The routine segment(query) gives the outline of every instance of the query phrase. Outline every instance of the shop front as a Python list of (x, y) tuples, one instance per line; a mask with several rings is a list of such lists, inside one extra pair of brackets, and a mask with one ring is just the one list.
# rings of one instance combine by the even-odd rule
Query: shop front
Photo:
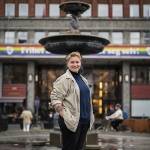
[[(150, 57), (150, 51), (148, 47), (141, 46), (137, 47), (125, 46), (110, 46), (105, 48), (103, 52), (96, 55), (91, 55), (83, 56), (83, 73), (89, 81), (89, 85), (91, 90), (93, 103), (94, 113), (97, 118), (102, 117), (108, 113), (110, 107), (117, 103), (121, 103), (124, 110), (128, 112), (130, 117), (143, 117), (141, 116), (149, 117), (150, 115), (149, 109), (145, 109), (148, 104), (149, 106), (150, 99), (150, 95), (146, 92), (150, 85), (150, 67), (149, 63)], [(10, 122), (14, 121), (15, 116), (19, 114), (23, 106), (27, 106), (33, 113), (37, 113), (37, 106), (34, 99), (38, 96), (39, 100), (38, 110), (38, 114), (43, 120), (47, 120), (52, 110), (50, 104), (50, 100), (49, 96), (52, 89), (53, 83), (57, 77), (61, 75), (66, 69), (64, 60), (65, 56), (55, 55), (45, 51), (44, 48), (38, 45), (27, 46), (17, 45), (7, 46), (1, 45), (0, 48), (0, 94), (0, 108), (2, 113), (5, 113), (9, 116), (13, 116)], [(142, 93), (146, 94), (140, 94), (139, 89), (145, 89)], [(138, 107), (140, 111), (136, 111)]]

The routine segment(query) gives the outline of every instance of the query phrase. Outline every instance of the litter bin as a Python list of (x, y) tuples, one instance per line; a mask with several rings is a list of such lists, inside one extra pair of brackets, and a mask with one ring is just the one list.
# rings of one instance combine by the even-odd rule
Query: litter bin
[(8, 128), (8, 119), (7, 115), (2, 114), (0, 117), (0, 123), (1, 121), (0, 126), (0, 131), (6, 131)]

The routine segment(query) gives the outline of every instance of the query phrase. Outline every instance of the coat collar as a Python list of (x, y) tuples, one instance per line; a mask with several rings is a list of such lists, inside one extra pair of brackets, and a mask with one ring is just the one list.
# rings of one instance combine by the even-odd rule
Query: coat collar
[(72, 80), (74, 84), (74, 86), (78, 96), (79, 101), (80, 99), (80, 90), (78, 85), (73, 76), (69, 70), (67, 70), (66, 73), (66, 78), (68, 78)]
[(74, 79), (70, 71), (68, 70), (70, 69), (67, 69), (66, 74), (66, 78), (70, 78), (70, 79), (74, 80)]
[[(69, 70), (70, 69), (67, 69), (66, 74), (66, 78), (70, 78), (71, 79), (75, 82), (76, 82), (73, 76)], [(88, 87), (88, 81), (81, 75), (80, 75), (82, 79), (87, 85)]]

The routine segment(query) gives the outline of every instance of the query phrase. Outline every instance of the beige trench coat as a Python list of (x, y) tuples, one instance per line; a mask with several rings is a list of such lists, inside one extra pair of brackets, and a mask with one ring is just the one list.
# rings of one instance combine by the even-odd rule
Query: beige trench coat
[[(51, 100), (52, 107), (53, 106), (57, 104), (62, 104), (64, 109), (63, 110), (63, 116), (65, 124), (66, 124), (67, 128), (74, 132), (76, 131), (79, 122), (80, 116), (80, 93), (79, 88), (74, 78), (68, 69), (65, 74), (61, 75), (54, 83), (53, 85), (53, 89), (50, 96)], [(90, 128), (91, 128), (94, 122), (93, 108), (92, 105), (92, 98), (91, 101), (91, 109), (90, 124)], [(82, 76), (81, 76), (83, 80), (87, 85), (88, 87), (88, 83), (86, 79)]]
[(31, 111), (27, 110), (24, 110), (21, 115), (21, 116), (19, 117), (23, 119), (23, 123), (26, 123), (31, 124), (31, 121), (33, 117)]

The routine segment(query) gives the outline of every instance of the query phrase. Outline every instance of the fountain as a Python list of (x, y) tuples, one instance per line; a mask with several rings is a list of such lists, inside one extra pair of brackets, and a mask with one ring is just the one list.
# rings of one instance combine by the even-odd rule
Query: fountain
[(88, 3), (76, 1), (67, 1), (69, 2), (64, 2), (60, 4), (60, 9), (63, 11), (67, 14), (71, 14), (72, 18), (69, 25), (70, 26), (70, 30), (69, 31), (64, 33), (64, 34), (46, 37), (39, 40), (39, 43), (44, 46), (46, 50), (52, 53), (57, 54), (67, 54), (74, 51), (77, 51), (81, 53), (81, 55), (90, 54), (96, 54), (102, 51), (104, 47), (110, 43), (108, 40), (100, 37), (90, 35), (86, 35), (80, 34), (79, 25), (79, 18), (83, 12), (84, 13), (90, 7)]

